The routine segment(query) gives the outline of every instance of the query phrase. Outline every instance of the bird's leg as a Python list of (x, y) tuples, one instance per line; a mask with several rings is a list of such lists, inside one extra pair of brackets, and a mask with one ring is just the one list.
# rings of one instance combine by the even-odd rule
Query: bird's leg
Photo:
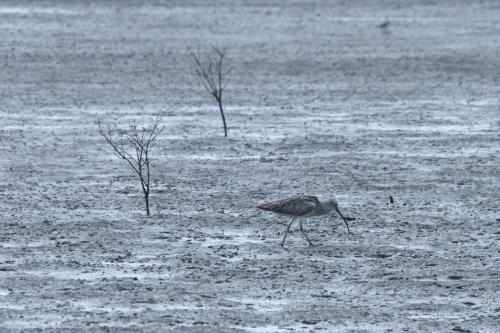
[(301, 231), (308, 242), (309, 244), (309, 246), (313, 246), (313, 244), (312, 243), (303, 229), (302, 221), (299, 221), (300, 231)]
[(287, 229), (285, 233), (284, 237), (281, 243), (282, 248), (284, 245), (285, 240), (288, 233), (289, 232), (292, 225), (295, 219), (295, 216), (294, 219), (293, 217), (287, 227)]

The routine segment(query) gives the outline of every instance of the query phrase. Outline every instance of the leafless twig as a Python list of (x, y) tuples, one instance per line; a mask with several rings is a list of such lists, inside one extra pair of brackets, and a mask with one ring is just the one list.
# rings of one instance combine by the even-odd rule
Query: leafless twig
[(120, 158), (126, 161), (139, 178), (144, 196), (146, 208), (146, 212), (149, 217), (150, 213), (149, 201), (150, 185), (150, 152), (158, 135), (163, 131), (164, 127), (160, 127), (160, 119), (157, 115), (150, 127), (146, 127), (138, 128), (137, 124), (133, 121), (126, 130), (118, 130), (118, 134), (115, 138), (109, 125), (105, 128), (102, 127), (100, 119), (98, 118), (99, 133), (103, 136), (108, 144), (112, 147), (115, 154)]
[(232, 68), (225, 70), (225, 63), (224, 62), (226, 54), (226, 48), (221, 49), (214, 46), (212, 48), (212, 52), (204, 56), (201, 55), (199, 49), (195, 52), (190, 53), (194, 61), (195, 69), (195, 73), (204, 87), (210, 95), (214, 97), (218, 104), (223, 123), (225, 137), (227, 137), (227, 128), (223, 106), (223, 93), (227, 85)]

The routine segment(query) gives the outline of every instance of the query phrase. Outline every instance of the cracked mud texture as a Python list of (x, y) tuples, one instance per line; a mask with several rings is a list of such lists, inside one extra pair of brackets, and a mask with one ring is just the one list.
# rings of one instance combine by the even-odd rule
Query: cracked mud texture
[[(3, 1), (0, 6), (0, 124), (0, 331), (123, 332), (499, 332), (500, 322), (500, 166), (500, 5), (495, 1), (416, 1), (310, 1), (207, 2), (203, 1)], [(166, 128), (153, 152), (151, 217), (146, 219), (137, 179), (98, 134), (96, 120), (122, 127), (132, 120), (147, 121), (158, 112)], [(306, 220), (305, 227), (316, 247), (310, 248), (296, 228), (283, 249), (279, 245), (287, 220), (255, 210), (256, 203), (303, 193), (337, 197), (344, 215), (352, 217), (350, 236), (335, 215)], [(189, 50), (210, 45), (227, 46), (233, 73), (226, 96), (229, 138), (224, 138), (217, 107), (190, 72)], [(378, 26), (387, 19), (386, 29)]]

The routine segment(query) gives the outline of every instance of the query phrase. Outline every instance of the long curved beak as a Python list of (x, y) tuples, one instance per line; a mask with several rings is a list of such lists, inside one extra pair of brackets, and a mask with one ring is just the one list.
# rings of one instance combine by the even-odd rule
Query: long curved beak
[(335, 208), (336, 211), (341, 217), (344, 221), (346, 225), (348, 232), (349, 234), (350, 232), (349, 226), (346, 220), (340, 211), (338, 207)]

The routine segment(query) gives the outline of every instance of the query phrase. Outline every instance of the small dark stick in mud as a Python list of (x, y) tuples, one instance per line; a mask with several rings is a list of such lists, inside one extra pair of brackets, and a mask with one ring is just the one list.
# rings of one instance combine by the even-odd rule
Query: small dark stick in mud
[(394, 200), (392, 196), (390, 195), (389, 194), (389, 199), (391, 204), (394, 204)]
[[(286, 216), (291, 217), (291, 221), (289, 223), (281, 244), (283, 246), (289, 231), (295, 219), (324, 215), (334, 210), (341, 216), (345, 223), (349, 234), (350, 233), (349, 226), (346, 220), (340, 211), (336, 200), (334, 197), (327, 199), (319, 199), (314, 196), (298, 196), (270, 202), (257, 205), (257, 208), (267, 211)], [(310, 246), (314, 246), (303, 229), (302, 220), (299, 221), (300, 230), (308, 242)]]
[(381, 28), (384, 29), (388, 28), (388, 27), (390, 23), (390, 21), (386, 19), (385, 21), (378, 25), (380, 29)]

